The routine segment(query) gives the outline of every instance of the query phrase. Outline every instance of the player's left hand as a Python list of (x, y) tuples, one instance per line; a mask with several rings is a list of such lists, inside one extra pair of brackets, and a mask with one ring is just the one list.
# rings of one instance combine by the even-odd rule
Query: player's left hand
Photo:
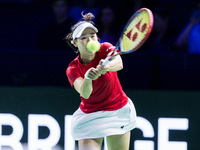
[(104, 75), (108, 70), (109, 72), (109, 66), (108, 65), (104, 66), (102, 64), (104, 60), (105, 59), (101, 59), (99, 63), (96, 68), (97, 69), (99, 74), (103, 74)]

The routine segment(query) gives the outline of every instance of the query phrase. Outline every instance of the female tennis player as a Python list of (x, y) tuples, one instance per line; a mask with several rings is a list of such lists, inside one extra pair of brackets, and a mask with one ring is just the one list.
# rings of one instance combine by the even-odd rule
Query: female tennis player
[(106, 137), (106, 139), (108, 150), (128, 150), (130, 141), (130, 132), (136, 125), (136, 113), (135, 108), (131, 100), (127, 96), (123, 90), (117, 75), (117, 71), (123, 69), (123, 64), (120, 55), (118, 55), (111, 60), (107, 65), (103, 66), (102, 64), (104, 60), (115, 48), (112, 44), (106, 42), (101, 44), (100, 50), (96, 52), (92, 52), (87, 49), (86, 46), (89, 41), (98, 41), (98, 37), (97, 35), (98, 29), (94, 25), (92, 21), (94, 16), (91, 12), (84, 15), (82, 14), (84, 20), (80, 21), (73, 26), (72, 27), (72, 32), (67, 35), (66, 38), (68, 45), (80, 54), (69, 64), (66, 72), (68, 79), (72, 87), (80, 94), (81, 102), (79, 107), (73, 115), (72, 122), (72, 137), (76, 140), (78, 140), (79, 150), (100, 150), (103, 142), (103, 138)]

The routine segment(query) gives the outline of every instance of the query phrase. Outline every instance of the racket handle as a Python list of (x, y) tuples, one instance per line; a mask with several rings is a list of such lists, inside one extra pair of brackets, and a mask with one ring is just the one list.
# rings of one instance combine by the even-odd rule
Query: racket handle
[(111, 56), (110, 58), (110, 56), (106, 58), (102, 64), (104, 66), (106, 66), (110, 61)]

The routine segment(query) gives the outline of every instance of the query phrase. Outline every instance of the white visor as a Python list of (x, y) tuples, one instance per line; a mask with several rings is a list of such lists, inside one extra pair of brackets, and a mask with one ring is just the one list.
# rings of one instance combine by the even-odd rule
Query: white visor
[(73, 33), (72, 36), (73, 39), (77, 38), (81, 36), (83, 31), (87, 28), (92, 28), (97, 34), (98, 30), (98, 29), (90, 23), (89, 22), (85, 22), (83, 23), (76, 28)]

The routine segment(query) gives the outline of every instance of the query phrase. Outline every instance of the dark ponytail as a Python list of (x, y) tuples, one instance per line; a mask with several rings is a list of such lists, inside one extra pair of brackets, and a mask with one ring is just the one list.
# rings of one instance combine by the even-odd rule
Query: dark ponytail
[(91, 13), (88, 13), (84, 15), (83, 12), (81, 14), (83, 18), (82, 18), (85, 22), (89, 22), (93, 24), (95, 23), (92, 21), (90, 21), (96, 17)]

